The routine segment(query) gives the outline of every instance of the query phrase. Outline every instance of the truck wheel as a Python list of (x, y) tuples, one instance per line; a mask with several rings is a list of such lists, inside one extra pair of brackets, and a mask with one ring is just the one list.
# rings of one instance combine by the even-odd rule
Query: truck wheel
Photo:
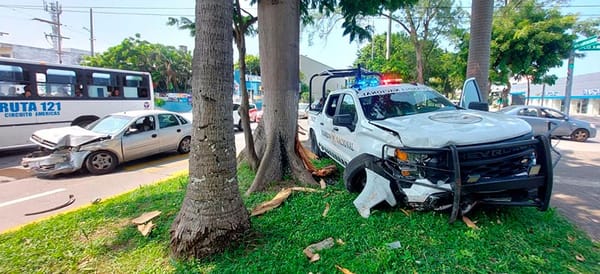
[(571, 138), (576, 141), (580, 142), (584, 142), (588, 139), (589, 135), (589, 133), (587, 130), (580, 128), (578, 129), (577, 129), (571, 134)]
[(314, 132), (311, 128), (309, 137), (310, 139), (310, 143), (311, 151), (320, 158), (324, 156), (324, 154), (320, 149)]
[(113, 153), (106, 151), (98, 151), (91, 153), (88, 157), (86, 161), (86, 167), (90, 173), (96, 175), (100, 175), (109, 173), (113, 171), (117, 165), (117, 157)]
[(371, 163), (376, 162), (377, 158), (371, 155), (366, 154), (362, 154), (350, 161), (346, 167), (344, 171), (343, 177), (346, 187), (349, 192), (360, 192), (363, 190), (366, 183), (366, 173), (365, 169), (368, 167), (371, 167)]
[(181, 154), (186, 154), (190, 152), (191, 148), (191, 137), (186, 137), (179, 143), (177, 151)]

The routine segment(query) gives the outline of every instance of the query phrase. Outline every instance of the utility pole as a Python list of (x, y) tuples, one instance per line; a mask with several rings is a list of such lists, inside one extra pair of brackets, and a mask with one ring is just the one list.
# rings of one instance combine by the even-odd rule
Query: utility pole
[(53, 40), (54, 48), (57, 49), (58, 55), (58, 60), (61, 65), (62, 63), (62, 39), (69, 39), (68, 37), (64, 37), (61, 33), (61, 29), (60, 16), (62, 12), (62, 8), (58, 2), (50, 3), (49, 8), (47, 4), (44, 9), (52, 15), (52, 21), (47, 20), (38, 18), (32, 18), (34, 20), (46, 23), (52, 25), (53, 34), (46, 34), (47, 37), (51, 37)]
[(83, 29), (84, 29), (90, 32), (90, 43), (91, 55), (93, 58), (94, 54), (94, 40), (93, 23), (93, 12), (91, 7), (90, 9), (90, 28), (83, 27)]
[(569, 115), (572, 90), (573, 80), (574, 61), (575, 57), (575, 51), (600, 51), (600, 36), (593, 36), (579, 41), (577, 41), (574, 43), (568, 59), (568, 64), (567, 79), (565, 91), (564, 111), (566, 115)]

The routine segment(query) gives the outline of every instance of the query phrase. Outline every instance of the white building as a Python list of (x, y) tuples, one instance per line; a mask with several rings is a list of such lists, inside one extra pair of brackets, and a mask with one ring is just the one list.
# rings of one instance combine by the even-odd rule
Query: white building
[[(573, 76), (573, 81), (569, 111), (570, 114), (577, 114), (595, 116), (600, 116), (600, 72)], [(541, 105), (565, 111), (565, 105), (566, 77), (564, 78), (559, 78), (554, 85), (530, 85), (529, 101), (529, 105)], [(515, 97), (519, 98), (525, 102), (527, 98), (527, 82), (520, 82), (512, 85), (511, 90), (511, 94), (514, 102)]]

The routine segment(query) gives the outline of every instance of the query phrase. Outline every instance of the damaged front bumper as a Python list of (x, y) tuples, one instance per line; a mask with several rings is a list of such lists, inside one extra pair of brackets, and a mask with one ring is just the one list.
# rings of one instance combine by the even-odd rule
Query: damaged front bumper
[(475, 204), (484, 204), (508, 206), (531, 206), (543, 211), (548, 209), (553, 183), (553, 166), (549, 139), (543, 135), (533, 139), (527, 138), (497, 143), (462, 147), (450, 146), (445, 148), (435, 149), (400, 148), (389, 146), (384, 146), (381, 160), (375, 163), (374, 170), (367, 169), (367, 177), (365, 187), (354, 203), (362, 217), (368, 217), (372, 207), (383, 201), (393, 206), (398, 203), (424, 210), (437, 210), (451, 208), (450, 222), (454, 222), (460, 214), (467, 213)]
[(27, 155), (22, 159), (21, 164), (24, 167), (29, 168), (36, 173), (36, 175), (45, 177), (74, 172), (81, 168), (86, 157), (90, 152), (88, 151), (74, 151), (71, 149), (60, 149), (58, 150), (40, 150)]

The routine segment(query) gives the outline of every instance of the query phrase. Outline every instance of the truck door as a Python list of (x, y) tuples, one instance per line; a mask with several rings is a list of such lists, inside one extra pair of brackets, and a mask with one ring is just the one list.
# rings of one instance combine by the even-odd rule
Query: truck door
[(335, 134), (334, 133), (333, 119), (337, 111), (340, 100), (342, 96), (339, 94), (333, 94), (329, 96), (320, 116), (320, 119), (317, 119), (316, 132), (316, 138), (320, 144), (322, 149), (332, 158), (337, 161), (341, 160), (334, 141)]
[(475, 78), (468, 78), (464, 83), (459, 103), (459, 106), (465, 108), (470, 109), (474, 109), (488, 111), (488, 104), (484, 100), (481, 92), (479, 89)]
[(341, 159), (345, 164), (357, 156), (358, 156), (358, 144), (356, 141), (360, 139), (356, 135), (356, 127), (358, 120), (357, 103), (351, 94), (344, 94), (343, 97), (338, 105), (337, 112), (333, 119), (333, 131), (334, 139), (333, 137), (334, 144)]

